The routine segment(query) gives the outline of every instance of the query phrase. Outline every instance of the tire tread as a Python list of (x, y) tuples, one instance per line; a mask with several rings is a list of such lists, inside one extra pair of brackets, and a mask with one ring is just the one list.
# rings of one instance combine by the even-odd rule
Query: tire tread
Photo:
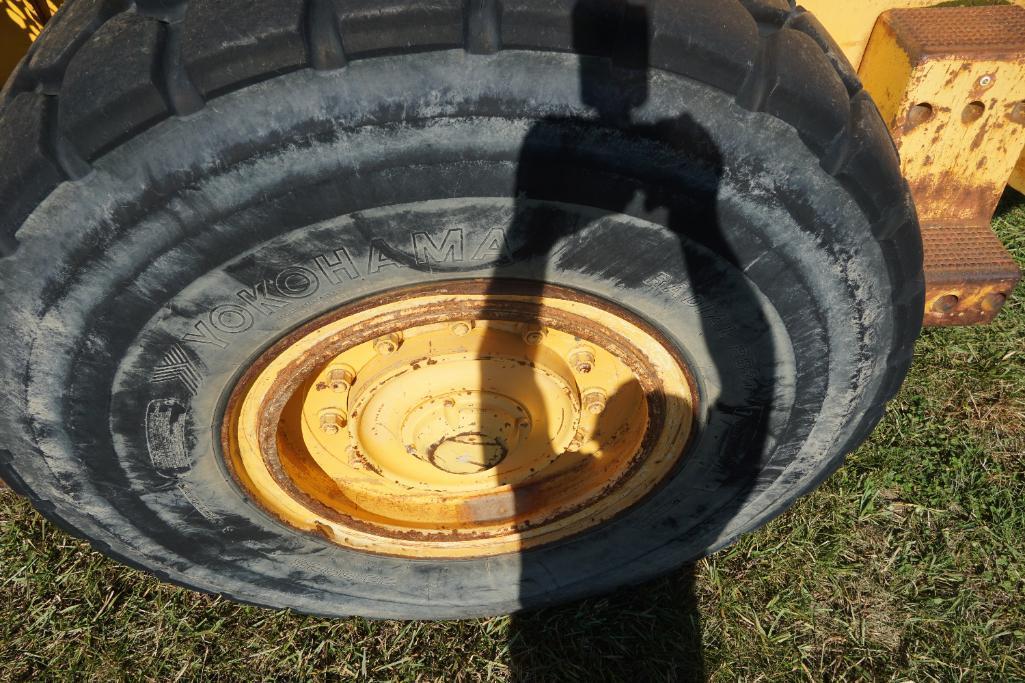
[[(581, 52), (610, 57), (616, 45), (575, 46), (571, 32), (573, 0), (285, 0), (245, 4), (226, 0), (69, 0), (59, 11), (0, 93), (0, 257), (15, 254), (20, 223), (61, 183), (89, 173), (88, 163), (168, 117), (196, 112), (210, 100), (259, 81), (302, 68), (338, 69), (354, 60), (430, 50), (461, 48), (481, 55), (507, 49)], [(853, 195), (877, 230), (875, 236), (886, 253), (898, 326), (887, 359), (891, 377), (879, 388), (846, 445), (849, 450), (868, 437), (908, 371), (924, 308), (920, 233), (893, 144), (874, 103), (863, 90), (852, 67), (818, 21), (790, 0), (663, 0), (651, 2), (650, 65), (700, 81), (735, 97), (738, 105), (774, 116), (795, 127), (822, 163)], [(9, 456), (0, 458), (0, 475), (56, 522), (80, 536), (85, 535), (63, 519), (52, 504), (33, 495), (15, 471)], [(622, 11), (619, 0), (591, 0), (584, 9), (602, 16)], [(131, 55), (118, 40), (133, 46)]]

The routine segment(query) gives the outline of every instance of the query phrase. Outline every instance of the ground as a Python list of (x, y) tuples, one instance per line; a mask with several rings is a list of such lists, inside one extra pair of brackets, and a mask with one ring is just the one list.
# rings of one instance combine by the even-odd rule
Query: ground
[[(237, 605), (161, 584), (147, 575), (118, 565), (53, 527), (10, 491), (0, 491), (0, 679), (185, 680), (634, 680), (915, 680), (1025, 680), (1025, 439), (1025, 285), (997, 323), (989, 327), (929, 330), (922, 336), (911, 377), (875, 435), (824, 486), (767, 527), (713, 557), (661, 581), (606, 598), (526, 615), (460, 622), (374, 622), (361, 619), (327, 620)], [(1012, 193), (1002, 204), (994, 226), (1025, 267), (1025, 197)]]

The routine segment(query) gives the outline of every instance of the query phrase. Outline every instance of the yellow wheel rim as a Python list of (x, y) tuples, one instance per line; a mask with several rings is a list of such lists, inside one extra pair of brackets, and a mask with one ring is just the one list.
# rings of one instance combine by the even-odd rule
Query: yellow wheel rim
[(368, 552), (420, 558), (479, 557), (517, 551), (577, 534), (603, 523), (641, 500), (672, 472), (686, 449), (696, 408), (692, 377), (682, 359), (653, 328), (617, 305), (563, 288), (467, 281), (399, 291), (338, 310), (297, 330), (265, 352), (238, 381), (229, 401), (221, 439), (232, 474), (262, 507), (294, 528), (321, 534), (339, 545)]

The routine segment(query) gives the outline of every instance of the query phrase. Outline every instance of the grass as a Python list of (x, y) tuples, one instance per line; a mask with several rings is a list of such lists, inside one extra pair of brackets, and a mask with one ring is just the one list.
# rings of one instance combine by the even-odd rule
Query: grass
[[(1025, 680), (1025, 363), (1025, 290), (1023, 286), (998, 322), (991, 327), (929, 330), (923, 335), (911, 377), (880, 428), (823, 487), (773, 523), (728, 550), (662, 581), (601, 599), (525, 615), (463, 622), (409, 623), (320, 619), (239, 606), (165, 585), (106, 559), (53, 527), (9, 491), (0, 495), (0, 679), (199, 680), (714, 680), (885, 680), (892, 681)], [(1015, 194), (1003, 203), (994, 226), (1025, 266), (1025, 198)]]

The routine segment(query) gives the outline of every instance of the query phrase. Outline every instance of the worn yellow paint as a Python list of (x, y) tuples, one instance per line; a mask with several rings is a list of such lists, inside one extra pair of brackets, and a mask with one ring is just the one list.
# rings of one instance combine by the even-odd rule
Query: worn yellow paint
[(1025, 10), (1006, 6), (979, 12), (965, 9), (899, 10), (884, 13), (876, 27), (862, 63), (861, 78), (879, 107), (901, 155), (902, 171), (911, 188), (922, 225), (927, 287), (926, 323), (932, 325), (960, 325), (987, 322), (996, 315), (1019, 279), (1019, 269), (989, 227), (994, 210), (1025, 148)]
[(898, 120), (908, 115), (906, 102), (914, 68), (909, 54), (900, 45), (890, 26), (884, 23), (876, 28), (871, 50), (866, 54), (859, 74), (868, 92), (873, 98), (889, 129), (894, 130), (897, 126)]
[[(950, 49), (937, 34), (910, 35), (937, 10), (919, 12), (895, 12), (885, 14), (876, 29), (862, 65), (861, 78), (883, 114), (901, 154), (903, 171), (913, 190), (922, 223), (987, 224), (1025, 146), (1025, 126), (1011, 115), (1025, 99), (1025, 36), (998, 54)], [(923, 104), (932, 109), (932, 117), (916, 123), (913, 109)], [(1017, 14), (1025, 10), (1006, 9)]]
[(1023, 153), (1010, 179), (1009, 184), (1014, 188), (1020, 192), (1025, 193), (1025, 153)]
[[(321, 534), (345, 547), (384, 554), (417, 557), (469, 557), (511, 552), (562, 538), (599, 524), (638, 501), (677, 464), (690, 435), (695, 399), (688, 374), (672, 350), (609, 303), (551, 296), (459, 292), (442, 296), (419, 292), (316, 324), (273, 352), (251, 377), (243, 380), (230, 405), (223, 443), (234, 475), (266, 509), (293, 527)], [(530, 344), (525, 337), (536, 325), (503, 318), (496, 310), (514, 310), (544, 310), (541, 343)], [(446, 311), (444, 320), (424, 321), (416, 317), (433, 310)], [(565, 331), (546, 321), (575, 320), (581, 326)], [(378, 342), (388, 336), (388, 350), (383, 354)]]

